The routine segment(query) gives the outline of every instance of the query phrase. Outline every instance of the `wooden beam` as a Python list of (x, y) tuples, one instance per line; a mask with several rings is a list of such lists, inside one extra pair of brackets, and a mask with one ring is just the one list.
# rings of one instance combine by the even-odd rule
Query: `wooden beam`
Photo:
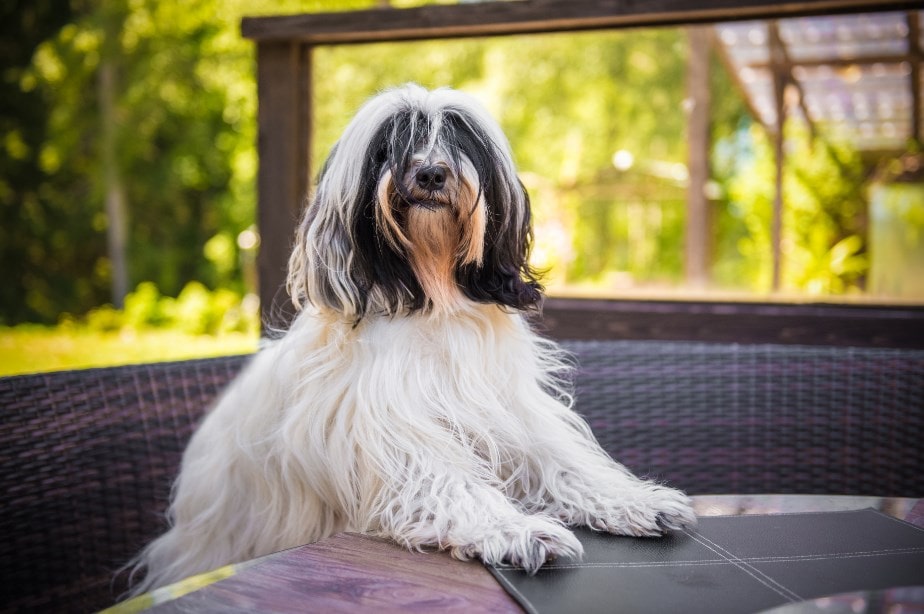
[[(804, 67), (808, 68), (827, 67), (836, 69), (854, 66), (871, 66), (877, 64), (897, 64), (902, 62), (906, 62), (912, 60), (910, 54), (883, 54), (859, 57), (848, 59), (841, 58), (819, 59), (790, 59), (790, 64), (794, 67)], [(756, 62), (752, 63), (746, 63), (742, 65), (758, 70), (763, 69), (770, 69), (770, 63), (766, 62)]]
[[(850, 175), (850, 171), (842, 161), (838, 152), (822, 134), (817, 127), (815, 122), (812, 118), (805, 100), (806, 96), (805, 91), (800, 82), (796, 77), (793, 70), (795, 66), (806, 66), (807, 63), (793, 61), (787, 51), (787, 47), (781, 40), (778, 26), (776, 21), (769, 21), (768, 26), (768, 42), (770, 62), (761, 66), (770, 70), (774, 78), (774, 90), (775, 94), (785, 95), (785, 88), (788, 84), (795, 88), (798, 95), (798, 103), (808, 127), (810, 136), (810, 146), (814, 148), (815, 142), (820, 142), (843, 173)], [(778, 112), (785, 118), (786, 111), (785, 100), (775, 100), (775, 104), (780, 106)], [(782, 150), (780, 150), (779, 158), (778, 179), (782, 178)], [(781, 183), (777, 193), (782, 194)], [(780, 199), (780, 211), (782, 207), (782, 199)], [(823, 61), (818, 65), (826, 65)], [(830, 126), (833, 122), (825, 122)]]
[(798, 102), (807, 123), (812, 141), (819, 137), (819, 133), (810, 114), (805, 101), (805, 92), (801, 84), (792, 72), (796, 63), (792, 61), (787, 51), (787, 47), (781, 40), (778, 26), (776, 21), (770, 21), (768, 25), (768, 41), (771, 61), (769, 67), (772, 72), (779, 72), (783, 79), (782, 88), (785, 95), (785, 88), (788, 84), (795, 88), (798, 94)]
[(299, 216), (307, 202), (308, 192), (311, 185), (313, 164), (311, 157), (311, 146), (313, 119), (312, 79), (313, 75), (312, 60), (312, 47), (308, 45), (300, 45), (298, 65), (298, 92), (297, 109), (298, 113), (297, 152), (297, 168), (298, 172), (297, 195), (298, 199), (297, 203)]
[(713, 36), (714, 42), (713, 46), (726, 73), (734, 84), (737, 91), (741, 97), (751, 117), (757, 122), (762, 123), (762, 118), (760, 114), (754, 106), (751, 98), (748, 94), (748, 90), (740, 75), (740, 71), (730, 56), (725, 45), (718, 42), (717, 38)]
[(464, 4), (427, 6), (405, 9), (378, 8), (359, 11), (244, 18), (241, 31), (245, 37), (261, 41), (298, 41), (311, 44), (336, 44), (488, 36), (652, 26), (685, 25), (735, 20), (780, 18), (843, 13), (907, 10), (920, 6), (920, 0), (801, 0), (782, 3), (768, 0), (700, 0), (693, 2), (678, 0), (572, 0), (565, 2), (557, 0), (518, 0), (480, 3), (476, 6)]
[(785, 304), (760, 302), (704, 301), (657, 301), (548, 298), (540, 316), (536, 316), (535, 323), (547, 334), (555, 339), (592, 340), (660, 340), (741, 343), (768, 343), (833, 346), (915, 348), (924, 350), (924, 306), (908, 306), (809, 304)]
[[(782, 277), (782, 221), (784, 202), (783, 196), (784, 152), (784, 139), (785, 107), (780, 101), (781, 95), (777, 97), (776, 108), (778, 112), (776, 129), (773, 133), (775, 162), (774, 197), (772, 205), (771, 232), (772, 265), (771, 286), (773, 292), (777, 292), (781, 289)], [(778, 92), (782, 87), (783, 81), (776, 75), (774, 81), (774, 87)]]
[(307, 190), (309, 173), (308, 156), (310, 133), (308, 98), (310, 83), (310, 49), (298, 43), (260, 42), (257, 49), (258, 123), (258, 222), (261, 244), (257, 260), (259, 291), (264, 326), (277, 327), (287, 323), (294, 311), (285, 291), (286, 269), (296, 222)]
[(912, 120), (912, 137), (916, 143), (921, 144), (924, 139), (922, 132), (921, 106), (922, 102), (921, 81), (921, 70), (924, 63), (924, 54), (920, 45), (921, 30), (919, 12), (908, 12), (906, 17), (908, 26), (908, 39), (909, 49), (908, 58), (911, 68), (910, 80), (911, 84), (912, 106), (911, 112)]
[(687, 120), (688, 166), (689, 176), (687, 195), (685, 238), (685, 264), (687, 284), (692, 288), (703, 289), (708, 285), (710, 274), (710, 232), (711, 226), (710, 203), (706, 196), (705, 188), (710, 176), (709, 154), (710, 150), (710, 76), (709, 72), (711, 37), (711, 26), (692, 26), (687, 28), (688, 51), (686, 81), (688, 109)]

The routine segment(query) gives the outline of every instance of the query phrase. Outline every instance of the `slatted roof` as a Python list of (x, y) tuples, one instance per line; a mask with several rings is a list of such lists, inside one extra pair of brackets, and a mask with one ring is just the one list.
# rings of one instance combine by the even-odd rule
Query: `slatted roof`
[[(863, 151), (905, 151), (911, 138), (921, 139), (922, 98), (921, 93), (922, 51), (924, 40), (920, 26), (922, 11), (803, 17), (768, 21), (743, 21), (716, 25), (718, 45), (744, 92), (755, 117), (770, 129), (776, 130), (779, 103), (784, 103), (786, 113), (807, 119), (813, 131), (832, 141), (847, 140)], [(782, 94), (778, 98), (776, 83), (783, 83)]]

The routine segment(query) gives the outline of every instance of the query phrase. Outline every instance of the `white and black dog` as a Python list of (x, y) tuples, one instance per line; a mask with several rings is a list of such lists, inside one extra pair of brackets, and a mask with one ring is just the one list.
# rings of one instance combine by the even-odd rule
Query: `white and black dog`
[(649, 536), (696, 523), (687, 497), (682, 492), (635, 477), (601, 449), (584, 421), (571, 410), (569, 358), (553, 343), (533, 333), (522, 314), (538, 306), (541, 288), (527, 260), (531, 239), (529, 199), (516, 174), (507, 139), (478, 102), (458, 91), (409, 85), (380, 94), (362, 107), (331, 152), (298, 230), (288, 272), (288, 290), (299, 312), (287, 333), (261, 350), (202, 422), (185, 452), (169, 512), (171, 528), (139, 554), (137, 570), (147, 573), (134, 592), (142, 592), (207, 570), (320, 539), (345, 529), (387, 537), (411, 549), (437, 547), (459, 558), (513, 564), (533, 573), (552, 556), (581, 556), (583, 547), (567, 527), (581, 525), (620, 535)]

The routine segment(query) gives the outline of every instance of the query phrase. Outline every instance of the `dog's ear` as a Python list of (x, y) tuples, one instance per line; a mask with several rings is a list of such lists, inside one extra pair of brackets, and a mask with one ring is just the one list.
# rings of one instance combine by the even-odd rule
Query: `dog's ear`
[(461, 266), (457, 272), (457, 280), (464, 293), (473, 300), (481, 302), (491, 302), (522, 310), (536, 306), (541, 300), (542, 287), (538, 280), (538, 275), (528, 262), (532, 239), (529, 198), (523, 185), (514, 177), (512, 187), (503, 190), (497, 186), (485, 186), (485, 200), (487, 211), (487, 220), (484, 253), (480, 267), (474, 263)]
[[(353, 216), (350, 233), (354, 249), (352, 264), (354, 275), (361, 280), (364, 297), (361, 311), (357, 315), (361, 318), (368, 310), (388, 314), (395, 314), (407, 309), (414, 311), (425, 305), (425, 295), (405, 252), (408, 242), (396, 240), (388, 226), (380, 224), (377, 214), (377, 205), (379, 198), (394, 198), (392, 194), (387, 193), (388, 186), (393, 185), (392, 181), (382, 181), (384, 174), (397, 172), (393, 152), (387, 143), (381, 143), (370, 149), (366, 159), (370, 165), (368, 172), (371, 180), (365, 185), (357, 202), (357, 214)], [(398, 219), (403, 212), (393, 208), (389, 213)], [(395, 219), (396, 228), (403, 228), (403, 220)], [(379, 194), (380, 189), (386, 193)]]
[(317, 189), (305, 212), (296, 234), (295, 244), (289, 263), (287, 289), (296, 307), (300, 309), (306, 304), (333, 310), (358, 321), (369, 311), (396, 313), (405, 308), (421, 308), (424, 300), (423, 292), (400, 247), (382, 235), (376, 223), (375, 204), (382, 168), (388, 168), (392, 154), (388, 139), (393, 128), (385, 122), (359, 142), (353, 138), (362, 126), (349, 129), (333, 148), (320, 174)]
[(350, 315), (360, 313), (365, 302), (362, 276), (356, 274), (352, 262), (353, 242), (345, 216), (349, 207), (349, 196), (339, 191), (331, 184), (334, 180), (330, 170), (333, 162), (338, 156), (338, 146), (335, 145), (319, 176), (318, 186), (306, 207), (296, 232), (293, 249), (288, 263), (287, 290), (296, 308), (301, 309), (309, 304), (321, 309), (326, 308)]
[(532, 240), (530, 200), (525, 188), (517, 176), (507, 140), (491, 120), (467, 114), (466, 110), (458, 110), (449, 115), (445, 123), (452, 135), (452, 140), (470, 160), (478, 175), (486, 218), (483, 256), (480, 263), (472, 262), (459, 266), (456, 272), (457, 282), (466, 296), (474, 301), (495, 303), (521, 310), (536, 306), (540, 302), (542, 288), (538, 280), (538, 274), (528, 263)]

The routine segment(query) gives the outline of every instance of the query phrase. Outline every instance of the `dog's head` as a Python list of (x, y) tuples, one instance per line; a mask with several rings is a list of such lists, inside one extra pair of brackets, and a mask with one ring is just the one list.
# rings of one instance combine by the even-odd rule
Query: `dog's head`
[(380, 94), (362, 107), (333, 148), (321, 172), (316, 193), (306, 209), (290, 260), (287, 287), (294, 303), (299, 309), (307, 303), (358, 319), (369, 313), (397, 314), (420, 310), (445, 312), (466, 299), (524, 310), (538, 303), (541, 289), (527, 259), (531, 240), (529, 199), (515, 172), (508, 142), (497, 124), (474, 99), (458, 91), (443, 89), (428, 91), (414, 84)]

